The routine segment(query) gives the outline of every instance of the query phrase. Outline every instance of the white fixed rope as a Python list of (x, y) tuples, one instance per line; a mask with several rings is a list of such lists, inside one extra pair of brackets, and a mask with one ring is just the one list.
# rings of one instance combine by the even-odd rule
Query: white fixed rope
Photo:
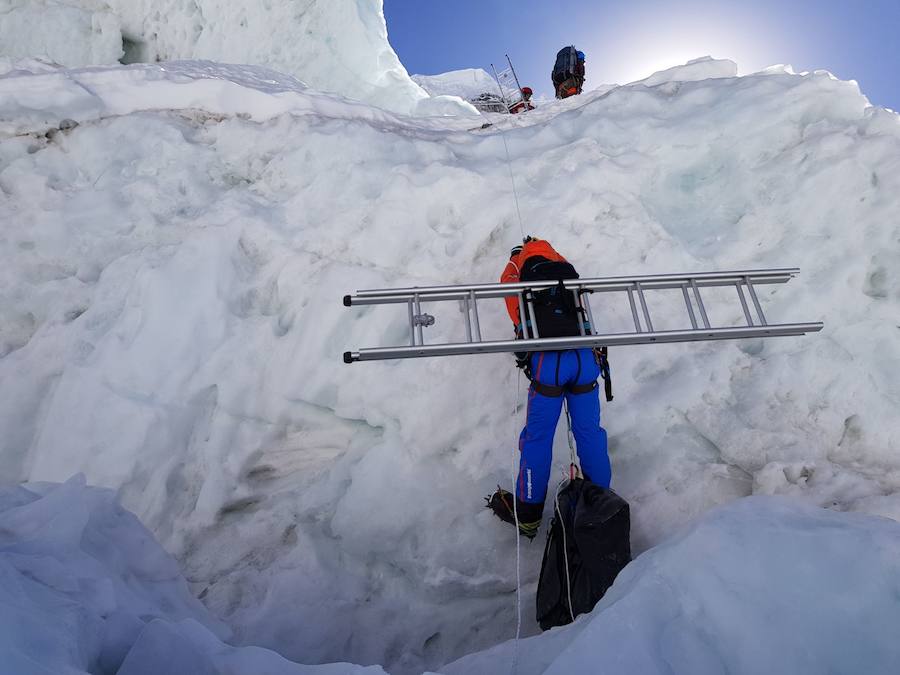
[[(345, 362), (487, 353), (556, 350), (600, 346), (611, 346), (785, 336), (795, 336), (821, 331), (823, 322), (771, 323), (766, 319), (756, 292), (758, 285), (786, 283), (799, 272), (798, 268), (773, 269), (634, 276), (486, 284), (363, 290), (344, 296), (343, 302), (346, 307), (370, 305), (406, 304), (409, 323), (409, 345), (367, 348), (343, 353)], [(581, 334), (573, 337), (540, 338), (536, 326), (526, 318), (534, 315), (531, 294), (536, 291), (561, 285), (573, 294), (577, 308), (582, 310)], [(482, 336), (478, 300), (518, 297), (521, 321), (526, 331), (521, 340), (485, 340)], [(462, 303), (467, 341), (425, 345), (423, 328), (435, 324), (435, 317), (422, 311), (422, 303), (457, 301)], [(626, 293), (634, 324), (634, 331), (597, 334), (590, 301), (593, 293)], [(676, 330), (655, 330), (644, 293), (651, 290), (680, 290), (690, 327)], [(702, 288), (734, 286), (746, 324), (741, 326), (712, 327), (701, 293)]]

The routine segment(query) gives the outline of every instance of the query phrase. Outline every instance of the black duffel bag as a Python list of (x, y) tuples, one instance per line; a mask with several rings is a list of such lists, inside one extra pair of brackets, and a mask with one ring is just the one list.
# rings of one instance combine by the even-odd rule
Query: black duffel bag
[(567, 624), (580, 614), (590, 612), (610, 587), (618, 574), (631, 560), (630, 541), (630, 511), (628, 503), (612, 491), (577, 477), (561, 489), (548, 534), (537, 591), (537, 620), (542, 630)]

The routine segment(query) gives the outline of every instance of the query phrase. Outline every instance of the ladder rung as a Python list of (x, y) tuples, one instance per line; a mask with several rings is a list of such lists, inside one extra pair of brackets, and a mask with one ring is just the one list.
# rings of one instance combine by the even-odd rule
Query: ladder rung
[(527, 294), (528, 313), (531, 318), (531, 333), (534, 338), (540, 338), (540, 335), (538, 327), (533, 303), (532, 294)]
[(466, 336), (467, 342), (472, 343), (472, 325), (471, 323), (469, 298), (468, 296), (463, 299), (463, 304), (465, 316), (465, 320)]
[(638, 315), (636, 306), (633, 294), (633, 290), (630, 286), (626, 290), (632, 314), (636, 332), (640, 333), (643, 332)]
[(482, 338), (480, 328), (480, 322), (478, 312), (477, 301), (474, 292), (470, 292), (470, 300), (472, 309), (475, 337), (476, 341), (481, 342)]
[(654, 331), (648, 308), (643, 291), (642, 287), (640, 282), (635, 282), (635, 286), (638, 294), (644, 317), (646, 322), (647, 332), (653, 333)]
[(753, 326), (754, 324), (753, 320), (750, 314), (748, 305), (742, 289), (741, 282), (737, 282), (735, 285), (746, 321), (748, 326)]
[(690, 282), (701, 316), (701, 318), (705, 328), (710, 328), (710, 323), (702, 300), (696, 280), (692, 279)]
[(582, 293), (581, 298), (587, 313), (588, 320), (590, 327), (591, 331), (591, 335), (597, 335), (597, 327), (594, 320), (590, 303), (590, 293), (586, 294)]
[(683, 294), (683, 296), (687, 309), (693, 330), (698, 328), (697, 321), (687, 289), (688, 286), (682, 285), (681, 289)]
[(767, 325), (767, 322), (753, 285), (752, 281), (749, 276), (745, 276), (744, 281), (747, 286), (753, 303), (757, 312), (760, 324), (764, 326)]
[(416, 294), (413, 301), (414, 307), (414, 321), (416, 329), (416, 334), (419, 345), (424, 345), (423, 326), (419, 323), (415, 321), (415, 317), (421, 316), (421, 308), (419, 296), (420, 295)]
[(519, 296), (518, 303), (520, 318), (520, 324), (523, 338), (527, 339), (530, 337), (528, 325), (525, 310), (525, 304), (524, 293), (520, 293)]
[(576, 313), (578, 317), (579, 330), (581, 335), (586, 335), (585, 325), (585, 312), (581, 300), (581, 294), (580, 289), (574, 289), (573, 291), (574, 303), (577, 309)]

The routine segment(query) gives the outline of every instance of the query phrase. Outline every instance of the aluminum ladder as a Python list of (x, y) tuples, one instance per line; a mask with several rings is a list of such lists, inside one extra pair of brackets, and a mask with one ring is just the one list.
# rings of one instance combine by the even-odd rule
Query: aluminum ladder
[[(817, 322), (771, 324), (766, 319), (755, 289), (758, 285), (786, 283), (799, 272), (798, 268), (773, 269), (563, 280), (564, 288), (573, 293), (576, 305), (583, 317), (580, 336), (541, 338), (536, 326), (526, 320), (525, 306), (529, 307), (528, 316), (535, 316), (530, 293), (560, 285), (558, 280), (483, 284), (468, 286), (441, 286), (364, 290), (343, 297), (345, 307), (372, 305), (406, 304), (409, 324), (409, 345), (370, 348), (344, 352), (344, 362), (487, 353), (559, 350), (590, 347), (803, 335), (821, 330), (825, 324)], [(486, 340), (482, 337), (478, 300), (518, 296), (520, 320), (526, 334), (519, 340)], [(422, 311), (422, 303), (461, 301), (466, 331), (466, 341), (438, 344), (425, 344), (423, 329), (435, 323), (435, 317)], [(634, 324), (634, 331), (620, 333), (597, 333), (590, 300), (593, 293), (626, 293)], [(690, 327), (677, 330), (655, 330), (645, 296), (646, 290), (681, 290)], [(747, 325), (717, 327), (711, 326), (701, 294), (701, 288), (734, 286)]]

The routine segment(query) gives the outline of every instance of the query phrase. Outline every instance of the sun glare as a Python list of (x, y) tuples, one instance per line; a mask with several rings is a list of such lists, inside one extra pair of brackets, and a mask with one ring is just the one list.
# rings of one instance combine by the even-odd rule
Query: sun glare
[(716, 57), (720, 55), (700, 53), (686, 50), (678, 52), (670, 52), (664, 55), (648, 55), (646, 60), (634, 62), (622, 70), (617, 79), (623, 84), (643, 79), (656, 72), (684, 64), (693, 59), (708, 55)]
[(707, 17), (705, 21), (686, 21), (680, 20), (632, 23), (631, 30), (623, 30), (618, 39), (597, 45), (589, 52), (594, 54), (593, 70), (603, 82), (623, 84), (643, 79), (658, 71), (684, 64), (691, 60), (705, 56), (722, 59), (729, 59), (737, 63), (740, 74), (754, 72), (779, 61), (777, 54), (766, 44), (767, 38), (761, 37), (759, 32), (734, 18), (729, 21)]

